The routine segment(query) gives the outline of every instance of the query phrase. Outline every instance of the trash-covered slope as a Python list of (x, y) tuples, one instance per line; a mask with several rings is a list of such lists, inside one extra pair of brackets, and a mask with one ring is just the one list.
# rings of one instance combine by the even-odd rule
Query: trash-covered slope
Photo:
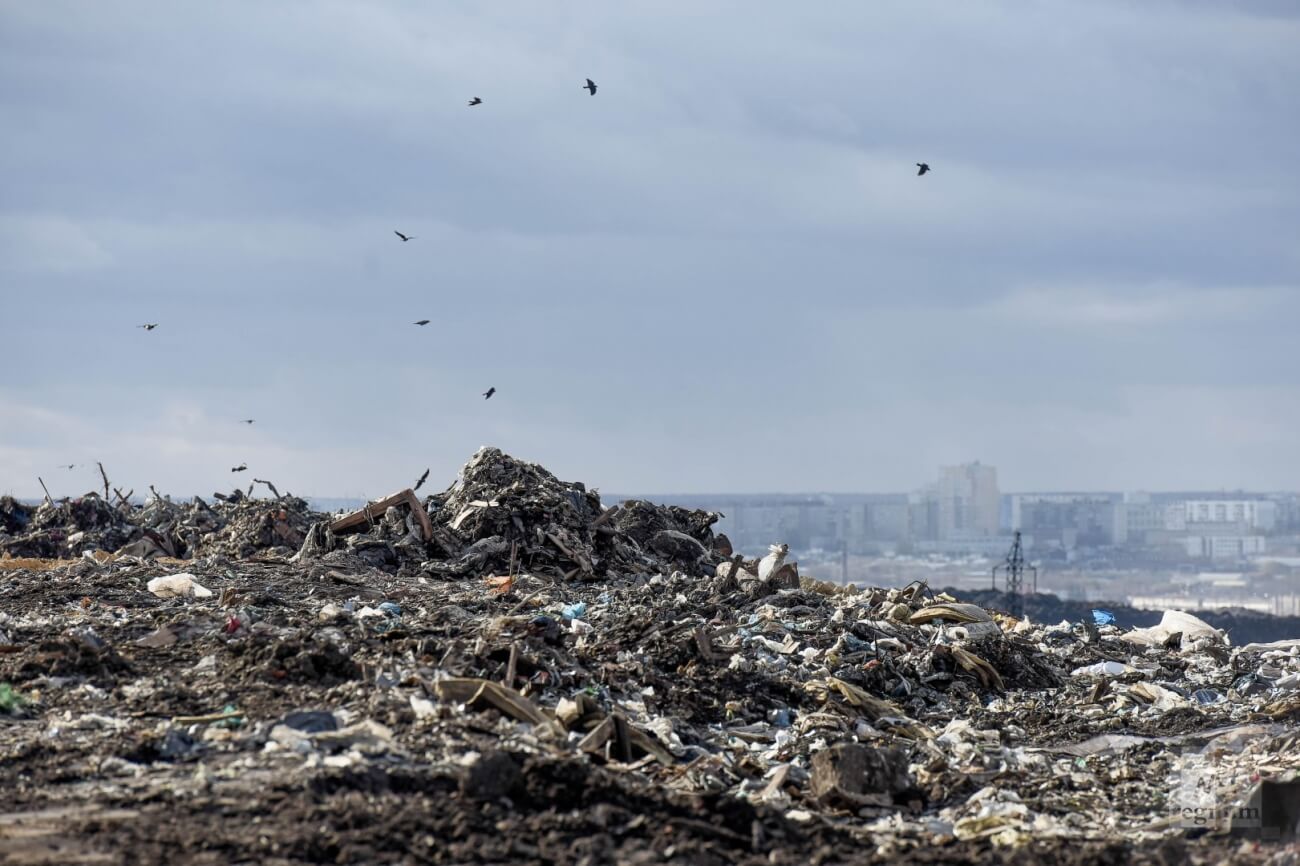
[[(1036, 624), (913, 586), (853, 591), (801, 577), (782, 544), (747, 558), (711, 536), (711, 515), (633, 503), (606, 506), (587, 489), (487, 448), (445, 493), (353, 518), (305, 514), (276, 499), (214, 504), (222, 528), (204, 530), (157, 505), (158, 535), (184, 538), (186, 560), (152, 552), (51, 562), (12, 561), (0, 573), (0, 759), (7, 780), (0, 832), (23, 815), (25, 833), (0, 862), (38, 862), (56, 844), (64, 862), (523, 863), (1066, 862), (1265, 862), (1281, 850), (1205, 830), (1259, 834), (1286, 818), (1300, 709), (1300, 643), (1242, 647), (1196, 618), (1175, 612), (1141, 631), (1088, 621)], [(302, 534), (301, 545), (277, 544), (277, 521)]]

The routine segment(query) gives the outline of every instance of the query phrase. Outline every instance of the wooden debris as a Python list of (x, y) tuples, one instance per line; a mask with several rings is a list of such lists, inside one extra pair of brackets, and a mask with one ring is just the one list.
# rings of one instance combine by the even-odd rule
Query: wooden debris
[(562, 733), (563, 729), (555, 719), (515, 690), (491, 681), (475, 678), (449, 678), (433, 683), (433, 689), (440, 699), (462, 703), (473, 708), (486, 704), (517, 720)]
[(642, 754), (651, 756), (665, 766), (671, 766), (674, 762), (673, 756), (656, 738), (633, 725), (620, 713), (613, 713), (600, 722), (578, 745), (579, 750), (594, 754), (603, 754), (610, 760), (625, 764), (631, 764), (637, 757), (635, 749)]
[(331, 523), (329, 528), (332, 533), (338, 534), (373, 525), (382, 517), (389, 507), (404, 504), (408, 505), (420, 524), (424, 541), (430, 541), (433, 537), (433, 527), (427, 513), (413, 490), (408, 488), (385, 498), (369, 503), (365, 507)]
[(44, 492), (46, 504), (52, 508), (54, 506), (54, 502), (42, 478), (38, 475), (38, 480)]

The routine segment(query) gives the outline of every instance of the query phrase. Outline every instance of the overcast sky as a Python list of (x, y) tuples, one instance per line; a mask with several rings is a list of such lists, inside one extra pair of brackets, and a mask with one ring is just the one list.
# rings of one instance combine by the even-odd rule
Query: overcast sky
[(97, 459), (123, 487), (199, 494), (229, 488), (234, 464), (302, 495), (380, 495), (410, 483), (427, 467), (439, 488), (480, 445), (491, 444), (609, 492), (910, 490), (935, 477), (937, 465), (979, 459), (998, 468), (1003, 489), (1300, 489), (1300, 7), (1290, 2), (1029, 2), (1022, 0), (787, 2), (80, 2), (0, 0), (0, 493), (39, 495), (38, 474), (61, 496), (98, 486)]

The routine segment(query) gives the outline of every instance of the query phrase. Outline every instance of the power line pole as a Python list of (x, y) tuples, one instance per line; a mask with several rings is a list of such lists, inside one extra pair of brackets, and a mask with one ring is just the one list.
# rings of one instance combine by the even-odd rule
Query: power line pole
[(1009, 596), (1010, 613), (1019, 618), (1023, 612), (1023, 578), (1026, 571), (1032, 572), (1036, 591), (1037, 581), (1037, 568), (1026, 563), (1024, 558), (1020, 530), (1014, 532), (1012, 546), (1003, 563), (993, 568), (992, 572), (993, 588), (997, 589), (997, 575), (1000, 568), (1004, 574), (1004, 590)]

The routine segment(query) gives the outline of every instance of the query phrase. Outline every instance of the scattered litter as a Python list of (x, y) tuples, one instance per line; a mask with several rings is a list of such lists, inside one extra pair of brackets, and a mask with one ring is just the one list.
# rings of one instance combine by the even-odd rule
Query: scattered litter
[(197, 598), (207, 598), (212, 596), (213, 592), (197, 582), (194, 575), (186, 573), (177, 574), (153, 578), (147, 583), (147, 589), (155, 595), (161, 598), (192, 597)]
[(1111, 660), (1106, 660), (1072, 670), (1071, 675), (1076, 677), (1087, 676), (1118, 676), (1138, 672), (1136, 668), (1124, 663)]

